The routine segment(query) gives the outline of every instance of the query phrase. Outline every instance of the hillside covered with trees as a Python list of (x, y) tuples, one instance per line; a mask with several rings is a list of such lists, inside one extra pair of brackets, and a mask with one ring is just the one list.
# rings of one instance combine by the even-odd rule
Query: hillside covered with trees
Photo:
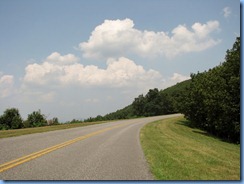
[(108, 114), (104, 115), (106, 116), (97, 115), (99, 116), (93, 118), (91, 117), (87, 119), (84, 120), (85, 122), (98, 121), (112, 120), (119, 119), (127, 119), (140, 117), (144, 117), (162, 115), (177, 113), (181, 112), (182, 105), (184, 101), (184, 97), (187, 92), (187, 88), (191, 87), (190, 86), (191, 80), (186, 80), (173, 86), (163, 90), (158, 90), (157, 88), (151, 89), (150, 89), (146, 95), (142, 94), (135, 98), (133, 102), (129, 105), (124, 108)]

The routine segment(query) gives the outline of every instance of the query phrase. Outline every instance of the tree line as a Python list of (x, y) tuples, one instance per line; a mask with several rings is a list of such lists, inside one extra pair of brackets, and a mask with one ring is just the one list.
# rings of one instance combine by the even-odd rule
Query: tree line
[(45, 115), (41, 113), (41, 111), (40, 110), (36, 111), (34, 111), (30, 114), (28, 116), (27, 120), (23, 120), (17, 108), (9, 108), (4, 111), (3, 115), (0, 116), (0, 130), (17, 129), (23, 128), (38, 127), (50, 125), (56, 125), (60, 124), (57, 117), (52, 118), (54, 119), (47, 120)]
[(121, 109), (111, 113), (109, 113), (104, 116), (99, 115), (95, 117), (91, 117), (87, 119), (83, 120), (86, 122), (99, 121), (113, 120), (120, 119), (129, 119), (133, 118), (153, 116), (171, 114), (180, 112), (180, 104), (183, 103), (182, 93), (185, 92), (185, 88), (190, 85), (191, 80), (186, 80), (173, 86), (163, 90), (159, 90), (158, 88), (150, 89), (149, 90), (146, 95), (142, 94), (135, 98), (133, 102), (129, 105), (124, 108)]

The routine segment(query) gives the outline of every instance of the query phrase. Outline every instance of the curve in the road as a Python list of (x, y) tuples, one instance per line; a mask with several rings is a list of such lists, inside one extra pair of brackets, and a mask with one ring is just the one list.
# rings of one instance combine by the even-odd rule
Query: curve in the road
[(170, 115), (119, 121), (86, 127), (55, 131), (51, 132), (27, 135), (16, 137), (0, 139), (0, 179), (7, 180), (152, 180), (154, 179), (150, 172), (141, 147), (139, 138), (139, 134), (141, 127), (150, 122), (171, 117), (178, 116), (179, 115)]

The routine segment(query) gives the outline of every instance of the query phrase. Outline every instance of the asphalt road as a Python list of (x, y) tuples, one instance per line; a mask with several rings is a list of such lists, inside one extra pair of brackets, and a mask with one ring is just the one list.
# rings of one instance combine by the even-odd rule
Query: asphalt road
[(146, 123), (170, 117), (179, 116), (179, 114), (174, 115), (170, 115), (119, 121), (112, 122), (84, 127), (33, 134), (16, 137), (0, 139), (0, 179), (3, 180), (154, 180), (150, 172), (142, 150), (140, 145), (139, 134), (140, 130)]

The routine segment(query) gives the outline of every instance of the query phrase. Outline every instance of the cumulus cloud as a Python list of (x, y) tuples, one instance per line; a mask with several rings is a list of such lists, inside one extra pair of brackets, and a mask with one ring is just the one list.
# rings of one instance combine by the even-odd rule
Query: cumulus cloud
[[(94, 65), (89, 65), (85, 66), (77, 62), (76, 57), (72, 55), (61, 56), (59, 53), (53, 53), (44, 60), (41, 64), (33, 63), (35, 64), (30, 64), (25, 68), (25, 72), (24, 80), (25, 84), (46, 85), (59, 85), (63, 86), (72, 85), (78, 85), (84, 87), (100, 86), (115, 87), (142, 86), (146, 84), (151, 84), (161, 79), (161, 74), (153, 69), (146, 70), (141, 66), (134, 63), (135, 62), (125, 57), (121, 57), (117, 59), (111, 58), (107, 59), (107, 68), (105, 69), (99, 68)], [(72, 65), (69, 61), (73, 61)]]
[(14, 76), (10, 75), (3, 75), (1, 76), (0, 77), (0, 98), (4, 98), (9, 96), (13, 93), (14, 87)]
[(44, 85), (45, 84), (52, 82), (56, 82), (62, 74), (64, 72), (63, 70), (64, 66), (71, 67), (76, 65), (79, 59), (75, 56), (73, 54), (69, 54), (62, 56), (58, 52), (54, 52), (46, 58), (46, 59), (42, 64), (38, 64), (36, 63), (30, 64), (25, 68), (25, 72), (24, 81), (26, 82), (40, 84)]
[(79, 58), (78, 58), (72, 54), (69, 54), (62, 56), (59, 54), (61, 53), (55, 52), (53, 53), (49, 56), (47, 57), (47, 61), (52, 63), (53, 62), (57, 64), (63, 65), (66, 64), (72, 64), (77, 62), (78, 60), (79, 62)]
[(226, 7), (222, 10), (225, 18), (229, 17), (231, 15), (231, 11), (230, 7)]
[(115, 57), (127, 56), (131, 54), (135, 54), (142, 57), (151, 57), (164, 56), (168, 58), (171, 58), (183, 53), (201, 51), (212, 47), (218, 44), (221, 40), (216, 40), (211, 37), (211, 33), (215, 31), (219, 30), (219, 21), (209, 21), (205, 24), (197, 23), (193, 24), (190, 29), (185, 25), (180, 25), (171, 31), (171, 34), (162, 31), (162, 32), (147, 31), (147, 30), (142, 31), (134, 28), (134, 22), (130, 19), (125, 19), (123, 20), (106, 20), (100, 25), (95, 28), (87, 42), (83, 42), (79, 44), (79, 47), (82, 51), (85, 58), (93, 58), (98, 59), (102, 58)]

